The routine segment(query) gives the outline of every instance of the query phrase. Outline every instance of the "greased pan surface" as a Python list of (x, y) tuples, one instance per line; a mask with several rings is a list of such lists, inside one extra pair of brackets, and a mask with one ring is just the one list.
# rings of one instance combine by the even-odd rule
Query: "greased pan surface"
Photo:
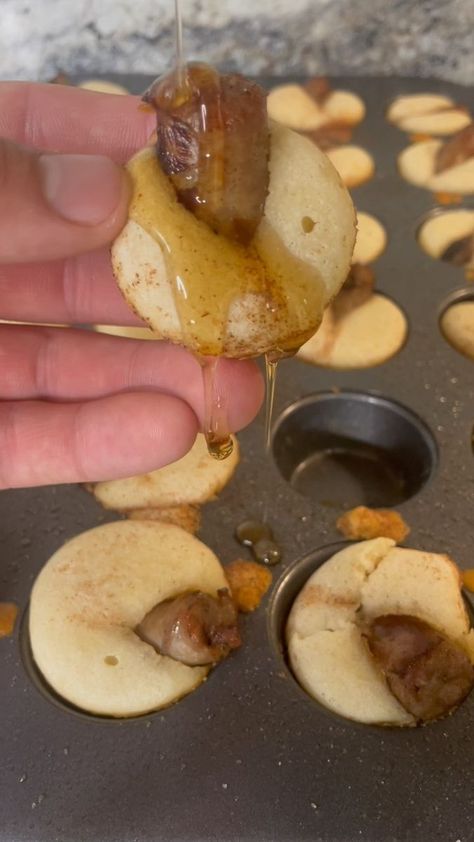
[[(32, 669), (24, 627), (31, 584), (43, 564), (65, 539), (115, 516), (106, 514), (83, 489), (72, 486), (0, 493), (0, 599), (18, 603), (22, 616), (13, 638), (0, 641), (0, 842), (197, 842), (201, 840), (279, 842), (300, 840), (386, 842), (473, 840), (474, 803), (474, 693), (453, 717), (425, 728), (404, 731), (365, 727), (337, 718), (310, 700), (289, 675), (279, 650), (278, 636), (289, 601), (313, 568), (335, 550), (325, 546), (341, 540), (334, 527), (338, 510), (298, 494), (264, 455), (262, 417), (240, 436), (243, 459), (234, 479), (217, 500), (204, 508), (202, 537), (226, 563), (246, 553), (233, 539), (234, 527), (245, 518), (262, 516), (265, 506), (284, 555), (282, 566), (274, 569), (274, 588), (265, 606), (243, 621), (245, 646), (221, 665), (198, 691), (166, 711), (131, 721), (100, 720), (74, 711), (47, 693)], [(436, 205), (430, 193), (406, 184), (397, 174), (396, 154), (409, 143), (407, 136), (385, 122), (387, 104), (399, 93), (428, 91), (445, 93), (473, 108), (472, 90), (439, 81), (392, 78), (332, 79), (332, 83), (362, 95), (368, 116), (355, 132), (354, 141), (372, 153), (376, 166), (375, 178), (352, 192), (357, 207), (378, 217), (388, 230), (387, 249), (375, 265), (377, 286), (401, 306), (409, 321), (409, 339), (399, 354), (381, 367), (347, 373), (314, 368), (295, 360), (280, 365), (275, 418), (305, 395), (341, 389), (359, 393), (375, 392), (403, 405), (425, 421), (437, 446), (431, 449), (433, 473), (416, 495), (398, 506), (412, 529), (408, 544), (429, 550), (449, 552), (462, 567), (474, 566), (474, 465), (470, 442), (474, 418), (474, 365), (447, 346), (438, 329), (439, 309), (455, 291), (466, 286), (462, 270), (429, 258), (416, 244), (415, 233), (420, 218)], [(136, 93), (146, 88), (149, 78), (113, 77)], [(462, 204), (473, 208), (472, 198)]]

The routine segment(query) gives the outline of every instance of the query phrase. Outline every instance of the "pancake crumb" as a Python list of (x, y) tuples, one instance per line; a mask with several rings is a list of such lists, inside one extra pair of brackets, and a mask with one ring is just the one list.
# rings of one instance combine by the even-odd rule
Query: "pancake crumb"
[(255, 611), (259, 606), (263, 597), (272, 583), (272, 575), (269, 569), (255, 562), (240, 559), (231, 563), (225, 567), (225, 574), (229, 583), (233, 599), (239, 611), (243, 613), (247, 613)]
[(345, 513), (336, 521), (337, 530), (342, 533), (344, 537), (353, 540), (367, 540), (382, 537), (390, 538), (399, 544), (409, 535), (410, 529), (400, 514), (394, 510), (384, 509), (373, 509), (363, 506), (359, 506)]
[(474, 569), (470, 569), (461, 571), (461, 575), (462, 581), (464, 587), (471, 592), (474, 592)]
[(13, 632), (16, 619), (18, 612), (18, 608), (14, 603), (4, 602), (0, 602), (0, 638), (11, 636)]

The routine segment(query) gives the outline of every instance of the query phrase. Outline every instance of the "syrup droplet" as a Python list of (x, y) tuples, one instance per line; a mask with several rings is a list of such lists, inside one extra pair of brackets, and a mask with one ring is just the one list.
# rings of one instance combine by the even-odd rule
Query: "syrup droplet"
[(206, 359), (200, 358), (202, 368), (204, 389), (205, 411), (204, 432), (209, 452), (215, 459), (222, 460), (228, 457), (233, 452), (233, 443), (229, 431), (226, 400), (218, 388), (217, 381), (217, 371), (219, 363), (219, 358), (210, 358)]
[(239, 542), (245, 546), (251, 547), (260, 540), (264, 538), (272, 538), (272, 533), (268, 525), (262, 522), (250, 520), (240, 523), (236, 530), (236, 537)]
[(241, 523), (236, 529), (235, 534), (238, 541), (242, 544), (251, 548), (256, 561), (271, 566), (281, 562), (281, 552), (274, 540), (272, 531), (266, 523), (259, 521), (248, 520)]
[(252, 548), (255, 559), (259, 562), (272, 566), (279, 563), (281, 559), (281, 552), (272, 539), (262, 538)]

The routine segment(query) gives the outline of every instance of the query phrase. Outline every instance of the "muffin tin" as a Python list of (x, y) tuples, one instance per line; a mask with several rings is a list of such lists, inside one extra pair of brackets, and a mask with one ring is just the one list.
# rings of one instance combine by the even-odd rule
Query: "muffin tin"
[[(416, 244), (417, 223), (435, 204), (430, 194), (401, 180), (395, 161), (407, 138), (384, 119), (387, 106), (398, 93), (434, 91), (472, 105), (472, 93), (458, 86), (431, 80), (391, 78), (336, 78), (332, 85), (360, 93), (367, 106), (367, 117), (354, 133), (354, 142), (368, 149), (376, 160), (375, 178), (353, 191), (356, 207), (376, 215), (388, 230), (387, 248), (377, 263), (377, 289), (393, 298), (409, 317), (409, 340), (396, 356), (380, 367), (348, 372), (314, 368), (294, 359), (281, 364), (278, 375), (273, 458), (263, 454), (263, 416), (240, 435), (243, 459), (235, 477), (216, 502), (204, 507), (201, 536), (226, 563), (247, 552), (234, 541), (234, 528), (245, 519), (267, 516), (284, 555), (280, 569), (274, 568), (274, 586), (264, 606), (242, 621), (245, 645), (211, 674), (206, 684), (170, 709), (133, 720), (108, 720), (79, 713), (52, 695), (36, 671), (29, 655), (26, 615), (30, 588), (40, 568), (61, 543), (81, 531), (113, 518), (77, 485), (0, 493), (0, 526), (3, 550), (0, 571), (0, 599), (19, 603), (22, 614), (13, 638), (0, 640), (0, 842), (196, 842), (200, 840), (282, 842), (299, 840), (393, 842), (418, 839), (467, 842), (473, 838), (474, 693), (451, 718), (420, 729), (400, 730), (363, 726), (338, 718), (309, 698), (293, 679), (285, 664), (281, 635), (290, 602), (314, 568), (342, 546), (334, 524), (344, 502), (353, 505), (344, 482), (334, 481), (326, 494), (314, 475), (301, 494), (294, 476), (319, 449), (327, 469), (335, 455), (355, 466), (352, 476), (358, 478), (357, 460), (371, 464), (368, 502), (396, 505), (412, 528), (409, 545), (450, 554), (463, 567), (473, 566), (474, 466), (470, 440), (474, 421), (474, 371), (471, 362), (452, 350), (439, 333), (438, 320), (447, 299), (466, 286), (462, 270), (427, 257)], [(145, 89), (149, 78), (113, 77), (135, 93)]]

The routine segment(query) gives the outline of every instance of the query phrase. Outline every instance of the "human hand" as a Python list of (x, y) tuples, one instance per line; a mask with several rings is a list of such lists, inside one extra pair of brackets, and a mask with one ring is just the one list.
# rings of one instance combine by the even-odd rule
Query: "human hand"
[[(129, 186), (124, 170), (119, 166), (146, 142), (154, 127), (155, 117), (139, 110), (137, 98), (102, 95), (67, 87), (0, 82), (0, 319), (65, 324), (103, 323), (129, 325), (142, 324), (126, 306), (113, 279), (107, 245), (116, 237), (126, 221)], [(204, 400), (200, 365), (186, 350), (164, 343), (122, 339), (82, 330), (1, 324), (0, 329), (0, 488), (107, 479), (153, 470), (184, 455), (191, 446), (204, 418)], [(228, 401), (229, 426), (236, 431), (251, 421), (260, 406), (264, 387), (256, 366), (250, 361), (221, 360), (218, 367), (218, 389)]]

